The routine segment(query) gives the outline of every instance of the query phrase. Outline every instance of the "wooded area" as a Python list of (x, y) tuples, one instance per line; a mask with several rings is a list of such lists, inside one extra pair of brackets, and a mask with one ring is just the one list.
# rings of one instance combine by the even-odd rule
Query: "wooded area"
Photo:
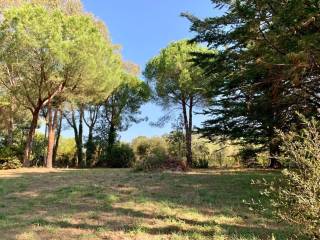
[[(107, 212), (125, 199), (131, 201), (126, 194), (121, 192), (122, 184), (135, 192), (137, 182), (126, 183), (126, 175), (131, 181), (137, 173), (139, 181), (156, 176), (161, 183), (163, 177), (179, 182), (169, 191), (176, 192), (179, 199), (184, 193), (179, 189), (191, 185), (184, 190), (192, 195), (199, 192), (199, 202), (190, 202), (180, 198), (183, 205), (207, 212), (211, 205), (217, 212), (223, 201), (227, 201), (233, 214), (241, 216), (251, 232), (255, 217), (238, 209), (240, 205), (265, 219), (270, 216), (272, 223), (262, 222), (271, 229), (278, 219), (281, 223), (280, 227), (264, 234), (257, 231), (251, 236), (227, 232), (203, 233), (177, 231), (177, 238), (172, 238), (176, 231), (159, 232), (159, 236), (168, 239), (320, 239), (320, 125), (319, 120), (320, 98), (319, 80), (320, 72), (320, 2), (316, 0), (212, 0), (212, 6), (222, 14), (201, 19), (189, 13), (176, 13), (189, 22), (194, 38), (171, 42), (148, 61), (142, 70), (138, 64), (125, 60), (120, 45), (113, 43), (107, 26), (104, 22), (85, 10), (80, 0), (36, 0), (22, 1), (1, 0), (0, 5), (0, 230), (5, 228), (13, 209), (3, 210), (11, 204), (7, 197), (18, 191), (9, 179), (20, 171), (36, 189), (35, 178), (44, 176), (49, 187), (52, 183), (46, 174), (52, 171), (63, 179), (63, 170), (51, 170), (55, 168), (75, 168), (74, 172), (66, 171), (66, 178), (81, 181), (81, 175), (99, 189), (87, 197), (99, 200), (100, 182), (104, 171), (116, 180), (117, 176), (111, 170), (91, 168), (113, 168), (123, 182), (113, 186), (115, 200), (110, 200)], [(130, 143), (122, 141), (120, 135), (134, 125), (149, 121), (151, 126), (160, 127), (172, 123), (172, 131), (162, 136), (146, 137), (143, 130)], [(218, 179), (228, 187), (228, 178), (240, 178), (241, 200), (220, 190), (217, 192), (202, 181), (217, 179), (220, 173), (223, 177)], [(163, 116), (156, 122), (150, 122), (142, 112), (142, 106), (148, 103), (162, 108)], [(74, 185), (63, 195), (58, 188), (51, 189), (55, 195), (67, 199), (75, 192), (76, 202), (88, 191), (86, 181), (84, 189)], [(156, 207), (149, 188), (138, 193), (148, 196), (150, 208)], [(195, 114), (204, 119), (199, 126), (194, 123)], [(91, 239), (109, 239), (96, 232), (94, 227), (95, 236)], [(73, 130), (73, 138), (63, 135), (66, 129)], [(184, 219), (184, 224), (195, 225), (187, 221), (200, 221), (193, 215), (192, 220)], [(213, 199), (220, 194), (226, 194), (232, 201), (220, 196), (216, 203)], [(20, 239), (6, 231), (6, 239)], [(30, 168), (48, 168), (39, 174)], [(9, 178), (1, 177), (4, 172), (9, 169)], [(48, 226), (51, 219), (45, 218), (43, 225)], [(76, 236), (68, 235), (68, 239), (80, 239)], [(171, 202), (170, 208), (181, 209)], [(144, 238), (153, 233), (146, 230)], [(240, 171), (239, 175), (234, 176), (232, 171)], [(32, 191), (31, 185), (22, 188)], [(48, 189), (41, 185), (46, 196)], [(161, 193), (155, 192), (156, 197), (161, 198)], [(169, 193), (168, 201), (175, 197)], [(199, 218), (205, 218), (205, 214), (201, 212)], [(27, 223), (18, 216), (17, 221)], [(127, 168), (132, 170), (120, 170), (114, 168)], [(156, 181), (150, 184), (156, 188)], [(95, 180), (90, 174), (97, 175)]]

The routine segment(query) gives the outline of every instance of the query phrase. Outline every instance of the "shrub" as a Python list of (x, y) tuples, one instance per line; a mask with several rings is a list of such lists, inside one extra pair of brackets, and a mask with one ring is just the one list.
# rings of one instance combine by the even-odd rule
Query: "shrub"
[(14, 169), (21, 168), (22, 166), (21, 162), (17, 156), (19, 155), (17, 151), (14, 147), (5, 146), (1, 146), (0, 149), (0, 170)]
[(36, 133), (34, 139), (32, 146), (31, 166), (43, 166), (44, 164), (44, 160), (46, 156), (46, 152), (48, 143), (47, 139), (44, 134), (40, 133)]
[(9, 158), (15, 156), (16, 154), (15, 150), (11, 147), (5, 146), (1, 146), (0, 149), (0, 158)]
[(107, 158), (107, 166), (113, 168), (125, 168), (132, 167), (135, 161), (135, 156), (133, 150), (130, 146), (130, 145), (122, 143), (117, 143), (119, 144), (114, 145), (110, 152), (110, 154)]
[(167, 155), (161, 148), (157, 149), (158, 148), (152, 148), (151, 150), (144, 158), (140, 159), (135, 166), (135, 169), (138, 170), (142, 170), (149, 171), (162, 168), (164, 166), (167, 159)]
[(75, 166), (76, 144), (74, 139), (72, 138), (62, 138), (64, 137), (60, 138), (59, 145), (57, 153), (56, 160), (54, 163), (55, 166), (60, 167), (70, 167)]
[(194, 168), (205, 169), (209, 168), (209, 163), (208, 159), (194, 159), (193, 161), (193, 165), (192, 167)]
[(168, 158), (168, 150), (166, 141), (162, 138), (158, 137), (150, 138), (143, 137), (139, 137), (133, 141), (132, 145), (137, 158), (137, 163), (136, 161), (135, 168), (138, 170), (147, 170), (145, 171), (154, 170), (163, 167), (165, 163)]
[(259, 166), (258, 162), (257, 161), (257, 152), (255, 148), (251, 146), (246, 146), (241, 149), (240, 150), (238, 154), (239, 157), (242, 165), (246, 167), (255, 167)]
[(310, 239), (320, 239), (320, 140), (319, 123), (314, 120), (309, 121), (303, 120), (305, 125), (303, 130), (298, 132), (296, 131), (286, 134), (280, 133), (283, 144), (281, 149), (283, 153), (279, 160), (287, 168), (282, 171), (282, 176), (276, 181), (271, 183), (267, 183), (268, 188), (262, 193), (271, 198), (271, 203), (275, 209), (275, 213), (279, 218), (288, 222), (296, 226), (297, 224), (299, 230), (305, 235), (310, 237)]
[(15, 157), (9, 157), (5, 158), (0, 158), (0, 170), (17, 169), (22, 167), (22, 165), (19, 159)]
[(198, 141), (199, 142), (194, 141), (192, 148), (193, 156), (193, 168), (209, 168), (209, 161), (210, 153), (209, 149), (205, 144), (205, 143)]
[(171, 133), (166, 136), (166, 141), (168, 145), (168, 150), (171, 157), (181, 160), (184, 160), (186, 155), (186, 151), (185, 138), (184, 133), (181, 131), (172, 131)]

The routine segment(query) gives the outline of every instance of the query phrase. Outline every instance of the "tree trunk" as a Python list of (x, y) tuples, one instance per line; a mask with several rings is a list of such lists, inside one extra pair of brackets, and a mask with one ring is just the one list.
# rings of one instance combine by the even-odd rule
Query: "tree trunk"
[(96, 148), (95, 143), (93, 137), (93, 133), (94, 129), (97, 119), (100, 107), (99, 105), (95, 106), (89, 106), (88, 113), (89, 111), (90, 116), (88, 122), (85, 117), (83, 118), (84, 122), (88, 128), (89, 133), (88, 134), (88, 139), (86, 145), (86, 162), (87, 166), (93, 166), (94, 156), (96, 152)]
[(6, 141), (6, 143), (10, 146), (12, 146), (14, 141), (14, 115), (16, 111), (17, 107), (15, 99), (12, 96), (10, 100), (11, 103), (9, 108), (8, 121), (7, 131), (8, 135)]
[(61, 135), (62, 125), (63, 115), (61, 110), (59, 110), (59, 119), (56, 133), (56, 137), (57, 135), (53, 151), (53, 162), (57, 161), (56, 160), (59, 146), (59, 143)]
[(80, 111), (79, 120), (79, 128), (78, 145), (78, 158), (80, 166), (81, 167), (86, 167), (85, 158), (84, 160), (83, 153), (83, 123), (84, 111), (82, 107), (81, 107), (79, 111)]
[(270, 142), (269, 146), (270, 162), (269, 168), (278, 169), (276, 168), (281, 168), (281, 164), (278, 160), (278, 157), (280, 153), (280, 148), (279, 144), (281, 144), (276, 139), (272, 139)]
[(34, 138), (36, 128), (37, 128), (38, 119), (40, 110), (41, 107), (37, 107), (32, 113), (32, 120), (28, 134), (26, 139), (26, 143), (24, 151), (23, 164), (24, 167), (30, 167), (30, 155)]
[(115, 126), (112, 122), (110, 125), (108, 136), (108, 144), (109, 154), (112, 149), (115, 143), (116, 139), (116, 131)]
[(12, 113), (10, 113), (8, 127), (8, 131), (7, 144), (10, 146), (12, 146), (13, 142), (14, 138), (13, 140), (14, 125), (14, 121), (12, 115)]
[[(188, 167), (192, 167), (193, 162), (192, 157), (192, 132), (191, 129), (193, 128), (188, 125), (193, 122), (192, 121), (190, 118), (188, 121), (187, 105), (185, 99), (183, 99), (182, 102), (183, 115), (185, 132), (186, 148), (186, 153), (187, 163)], [(190, 108), (189, 110), (189, 118), (190, 116)], [(192, 109), (191, 110), (192, 112)]]
[(92, 166), (93, 162), (94, 155), (95, 149), (93, 138), (93, 128), (92, 124), (89, 128), (88, 138), (86, 146), (86, 162), (88, 166)]
[(51, 101), (49, 101), (48, 106), (48, 145), (47, 152), (46, 167), (48, 168), (52, 168), (53, 164), (53, 152), (55, 141), (55, 136), (57, 121), (57, 117), (58, 111), (57, 109), (53, 110), (52, 108)]
[(78, 111), (79, 111), (79, 126), (78, 126), (75, 115), (75, 111), (73, 109), (72, 112), (71, 120), (68, 120), (68, 118), (66, 118), (72, 128), (73, 128), (74, 132), (74, 139), (75, 137), (76, 146), (77, 162), (75, 163), (76, 167), (84, 167), (85, 165), (83, 159), (83, 139), (82, 141), (83, 135), (83, 123), (82, 125), (84, 113), (83, 107), (80, 107)]
[(192, 144), (192, 137), (193, 119), (193, 96), (190, 96), (189, 105), (189, 121), (188, 125), (189, 127), (187, 136), (188, 140), (188, 148), (189, 154), (188, 152), (189, 158), (189, 165), (191, 166), (193, 165), (193, 161)]
[(15, 104), (13, 98), (11, 101), (8, 123), (8, 131), (7, 144), (10, 146), (12, 146), (14, 139), (14, 119), (13, 115), (15, 111)]

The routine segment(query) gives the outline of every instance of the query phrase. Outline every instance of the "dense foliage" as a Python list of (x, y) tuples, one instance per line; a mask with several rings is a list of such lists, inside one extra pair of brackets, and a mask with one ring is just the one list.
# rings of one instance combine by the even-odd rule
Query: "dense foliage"
[[(282, 172), (281, 177), (272, 182), (261, 181), (253, 182), (256, 184), (262, 184), (268, 186), (262, 194), (271, 199), (271, 203), (275, 210), (275, 213), (280, 219), (290, 223), (294, 226), (297, 226), (301, 233), (313, 239), (319, 239), (320, 235), (320, 223), (319, 219), (320, 213), (320, 151), (320, 145), (319, 122), (315, 120), (308, 121), (303, 119), (303, 129), (299, 131), (295, 129), (287, 133), (280, 133), (283, 144), (282, 148), (283, 152), (279, 159), (286, 168)], [(258, 201), (254, 201), (252, 206), (258, 207), (261, 209), (266, 209)]]
[(107, 167), (116, 168), (129, 168), (134, 166), (135, 160), (135, 155), (133, 151), (133, 150), (129, 144), (120, 143), (116, 143), (111, 149), (109, 153), (110, 154), (106, 156), (107, 158), (105, 162)]
[(315, 239), (320, 239), (320, 157), (320, 151), (319, 153), (320, 146), (319, 123), (314, 120), (310, 122), (305, 122), (305, 128), (299, 133), (295, 132), (291, 132), (285, 135), (282, 135), (284, 143), (282, 148), (284, 153), (281, 159), (284, 163), (291, 165), (289, 168), (283, 171), (284, 179), (281, 180), (281, 184), (276, 193), (278, 197), (275, 200), (275, 206), (277, 207), (279, 216), (283, 219), (294, 224), (299, 224), (303, 232)]
[(136, 155), (137, 161), (135, 165), (135, 168), (139, 170), (151, 170), (160, 169), (165, 163), (168, 158), (168, 147), (164, 138), (158, 137), (151, 138), (143, 137), (139, 137), (135, 139), (134, 139), (132, 143), (133, 150)]
[(211, 138), (222, 135), (234, 139), (241, 139), (247, 144), (255, 144), (261, 146), (261, 150), (269, 150), (272, 160), (270, 166), (274, 167), (279, 165), (275, 157), (280, 152), (279, 143), (275, 128), (287, 131), (297, 119), (294, 113), (298, 111), (308, 116), (312, 115), (318, 117), (317, 110), (319, 106), (319, 87), (317, 83), (319, 74), (319, 11), (320, 7), (318, 1), (301, 0), (265, 1), (239, 0), (233, 1), (226, 0), (212, 1), (217, 7), (221, 7), (225, 11), (222, 16), (208, 18), (201, 20), (189, 14), (184, 14), (192, 23), (191, 29), (198, 34), (194, 40), (207, 43), (210, 48), (219, 49), (218, 54), (198, 54), (197, 62), (211, 78), (211, 83), (206, 94), (211, 98), (211, 106), (203, 112), (212, 119), (204, 122), (201, 132), (205, 136)]

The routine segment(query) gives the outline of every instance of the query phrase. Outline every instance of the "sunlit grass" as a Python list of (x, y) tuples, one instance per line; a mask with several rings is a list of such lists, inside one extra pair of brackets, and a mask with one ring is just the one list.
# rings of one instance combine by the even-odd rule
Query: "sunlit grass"
[(241, 239), (245, 240), (271, 239), (272, 234), (278, 239), (286, 239), (293, 233), (285, 226), (279, 224), (267, 214), (263, 216), (252, 213), (241, 201), (245, 199), (260, 198), (259, 189), (255, 189), (250, 185), (251, 179), (264, 178), (270, 179), (276, 176), (276, 172), (256, 171), (203, 171), (187, 173), (136, 173), (130, 170), (105, 169), (87, 170), (58, 170), (51, 172), (35, 169), (4, 172), (0, 172), (0, 229), (3, 239), (112, 239)]

